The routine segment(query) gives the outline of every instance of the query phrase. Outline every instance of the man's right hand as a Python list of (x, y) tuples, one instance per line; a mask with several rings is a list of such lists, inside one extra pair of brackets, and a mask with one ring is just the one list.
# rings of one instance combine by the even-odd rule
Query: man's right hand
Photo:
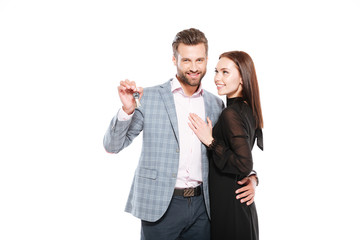
[(136, 105), (133, 95), (134, 92), (139, 92), (140, 95), (139, 100), (140, 100), (143, 94), (143, 88), (141, 87), (136, 87), (136, 83), (134, 81), (130, 81), (127, 79), (123, 81), (120, 81), (120, 85), (118, 87), (118, 93), (121, 101), (123, 105), (123, 110), (129, 115), (133, 113), (135, 109)]

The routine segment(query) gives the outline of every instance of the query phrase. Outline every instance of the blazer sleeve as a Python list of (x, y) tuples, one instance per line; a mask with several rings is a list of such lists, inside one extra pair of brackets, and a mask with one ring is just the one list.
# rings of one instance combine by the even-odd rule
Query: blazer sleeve
[(223, 126), (222, 133), (222, 138), (216, 138), (209, 148), (211, 151), (211, 159), (219, 170), (224, 173), (239, 175), (243, 177), (248, 176), (251, 172), (253, 168), (253, 163), (249, 138), (250, 138), (246, 123), (244, 121), (237, 112), (231, 109), (226, 109), (220, 117), (219, 119), (220, 123), (220, 126)]
[(117, 116), (119, 115), (117, 114), (113, 117), (103, 139), (103, 143), (105, 150), (109, 153), (117, 153), (126, 147), (132, 142), (135, 137), (139, 135), (143, 128), (144, 117), (141, 109), (137, 108), (134, 114), (130, 120), (124, 121), (119, 121)]

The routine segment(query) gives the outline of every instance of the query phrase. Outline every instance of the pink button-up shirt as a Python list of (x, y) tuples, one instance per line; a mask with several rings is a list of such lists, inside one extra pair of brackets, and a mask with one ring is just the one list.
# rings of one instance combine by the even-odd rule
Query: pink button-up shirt
[[(205, 107), (203, 97), (203, 91), (201, 85), (199, 87), (197, 91), (190, 97), (186, 96), (177, 78), (176, 77), (171, 80), (171, 90), (174, 96), (178, 125), (180, 153), (178, 173), (175, 188), (186, 188), (198, 186), (202, 181), (201, 152), (201, 143), (200, 141), (188, 125), (188, 121), (189, 113), (196, 113), (200, 118), (205, 119)], [(127, 115), (121, 107), (118, 113), (118, 121), (124, 121), (130, 119), (133, 115)]]
[(179, 138), (180, 151), (179, 166), (175, 188), (181, 188), (196, 187), (202, 182), (201, 159), (201, 143), (200, 141), (188, 125), (189, 120), (188, 119), (190, 113), (196, 113), (200, 118), (205, 119), (205, 109), (203, 97), (203, 91), (200, 85), (198, 90), (190, 97), (186, 96), (177, 78), (174, 78), (171, 82), (171, 90), (174, 96), (175, 105), (177, 114)]

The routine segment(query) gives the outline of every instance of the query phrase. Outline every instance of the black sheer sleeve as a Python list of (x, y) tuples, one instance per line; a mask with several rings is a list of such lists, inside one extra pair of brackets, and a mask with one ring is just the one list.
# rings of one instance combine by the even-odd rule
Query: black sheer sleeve
[(240, 117), (239, 113), (232, 109), (228, 108), (221, 114), (219, 120), (220, 128), (214, 136), (214, 141), (209, 148), (210, 150), (211, 158), (215, 165), (221, 172), (244, 176), (245, 177), (252, 171), (253, 165), (249, 136), (249, 130), (246, 121)]

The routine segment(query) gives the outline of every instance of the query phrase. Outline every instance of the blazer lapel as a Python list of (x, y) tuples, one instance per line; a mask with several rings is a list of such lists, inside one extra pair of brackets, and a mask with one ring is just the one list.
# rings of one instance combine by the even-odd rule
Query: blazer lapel
[(213, 123), (218, 119), (214, 119), (214, 115), (212, 109), (211, 100), (208, 93), (204, 90), (203, 92), (203, 96), (205, 109), (205, 120), (207, 123), (206, 119), (208, 116)]
[(175, 135), (176, 139), (179, 145), (178, 123), (177, 120), (176, 109), (173, 95), (171, 91), (171, 85), (170, 80), (162, 85), (160, 85), (160, 87), (159, 91), (164, 103), (170, 121), (172, 126), (173, 131)]

